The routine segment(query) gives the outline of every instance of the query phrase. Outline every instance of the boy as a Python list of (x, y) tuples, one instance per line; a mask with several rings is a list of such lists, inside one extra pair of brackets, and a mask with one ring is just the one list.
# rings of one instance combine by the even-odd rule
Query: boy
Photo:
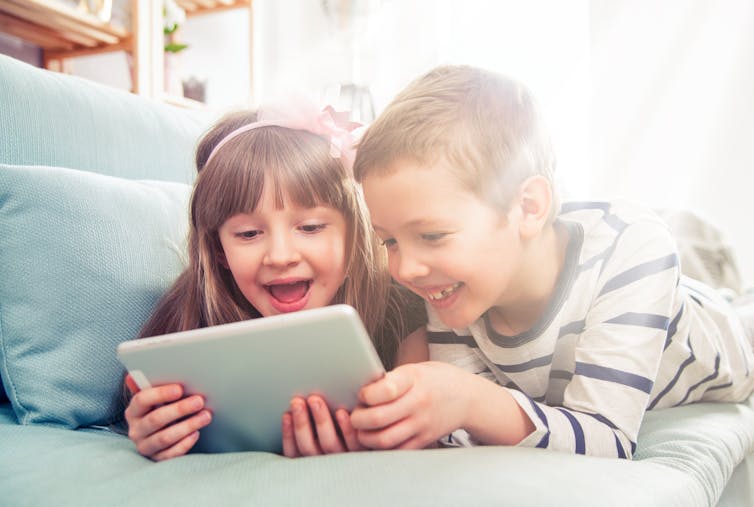
[(676, 247), (667, 227), (650, 211), (629, 203), (565, 203), (557, 214), (552, 179), (555, 161), (550, 142), (531, 94), (516, 81), (473, 67), (451, 66), (431, 70), (400, 93), (363, 136), (353, 170), (363, 188), (375, 230), (387, 249), (392, 277), (425, 299), (429, 315), (428, 334), (414, 334), (402, 344), (398, 360), (401, 365), (380, 381), (361, 389), (363, 405), (350, 416), (361, 443), (369, 448), (422, 448), (439, 441), (444, 445), (497, 444), (531, 446), (589, 455), (631, 458), (644, 411), (703, 400), (738, 401), (750, 395), (754, 382), (752, 349), (740, 320), (716, 291), (681, 276)]

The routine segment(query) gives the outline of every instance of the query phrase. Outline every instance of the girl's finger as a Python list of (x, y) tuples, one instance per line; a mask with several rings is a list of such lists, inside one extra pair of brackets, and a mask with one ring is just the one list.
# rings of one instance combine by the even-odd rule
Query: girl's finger
[(335, 416), (346, 446), (349, 451), (361, 451), (367, 449), (358, 442), (357, 432), (351, 424), (350, 417), (347, 411), (343, 409), (336, 410)]
[(346, 449), (338, 434), (333, 420), (328, 407), (321, 397), (315, 395), (308, 397), (307, 402), (315, 424), (318, 443), (321, 450), (324, 454), (344, 452)]
[(183, 396), (183, 387), (179, 384), (167, 384), (161, 386), (145, 389), (138, 392), (131, 399), (125, 413), (126, 418), (137, 418), (142, 417), (153, 410), (157, 406), (175, 401), (179, 399)]
[(194, 395), (187, 398), (155, 408), (142, 417), (127, 419), (129, 423), (129, 437), (134, 441), (142, 439), (151, 435), (169, 426), (178, 421), (198, 412), (204, 408), (204, 401), (202, 397), (198, 395)]
[(126, 374), (125, 381), (126, 386), (132, 395), (136, 394), (140, 390), (138, 386), (130, 374)]
[(199, 438), (199, 432), (195, 431), (187, 436), (171, 447), (162, 451), (151, 457), (155, 461), (161, 461), (184, 455), (195, 445)]
[(307, 404), (302, 398), (294, 398), (291, 402), (290, 408), (292, 415), (293, 429), (295, 441), (298, 450), (302, 456), (311, 456), (323, 454), (316, 440)]
[(297, 447), (293, 427), (292, 414), (288, 411), (283, 414), (281, 422), (282, 437), (283, 455), (289, 458), (294, 458), (302, 456)]
[[(155, 457), (159, 455), (166, 455), (175, 456), (173, 453), (185, 449), (184, 455), (191, 447), (185, 448), (186, 442), (193, 433), (198, 433), (198, 430), (206, 426), (210, 423), (212, 418), (211, 413), (207, 410), (202, 410), (201, 412), (180, 422), (167, 427), (166, 428), (140, 440), (135, 440), (137, 448), (140, 454), (151, 457)], [(192, 447), (195, 440), (191, 444)]]

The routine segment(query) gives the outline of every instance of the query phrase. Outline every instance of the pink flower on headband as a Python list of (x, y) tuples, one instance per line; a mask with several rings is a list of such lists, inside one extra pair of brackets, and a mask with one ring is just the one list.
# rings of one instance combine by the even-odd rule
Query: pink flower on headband
[(207, 160), (207, 163), (224, 144), (242, 133), (258, 128), (269, 126), (276, 126), (298, 130), (308, 131), (327, 139), (330, 143), (330, 155), (334, 158), (340, 158), (347, 170), (351, 173), (355, 155), (355, 145), (363, 131), (361, 124), (350, 121), (348, 112), (336, 112), (333, 107), (329, 105), (320, 111), (315, 103), (307, 100), (292, 100), (284, 105), (261, 107), (257, 115), (257, 121), (238, 128), (227, 135), (215, 146)]

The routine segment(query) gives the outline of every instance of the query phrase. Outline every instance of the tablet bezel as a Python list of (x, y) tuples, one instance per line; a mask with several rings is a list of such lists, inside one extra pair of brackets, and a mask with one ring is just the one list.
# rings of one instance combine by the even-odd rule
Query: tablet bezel
[(356, 406), (359, 387), (381, 377), (386, 372), (355, 308), (340, 304), (331, 306), (123, 342), (118, 346), (117, 355), (140, 388), (179, 382), (185, 387), (186, 395), (201, 394), (205, 397), (206, 405), (213, 413), (213, 421), (200, 431), (200, 438), (193, 450), (200, 452), (266, 451), (279, 453), (282, 449), (281, 418), (293, 396), (322, 395), (332, 411), (342, 407), (350, 411)]

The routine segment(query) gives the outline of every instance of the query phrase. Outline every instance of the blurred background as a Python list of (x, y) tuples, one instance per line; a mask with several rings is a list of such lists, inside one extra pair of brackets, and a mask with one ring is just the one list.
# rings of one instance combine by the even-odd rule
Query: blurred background
[[(719, 227), (733, 250), (746, 286), (754, 285), (754, 155), (754, 0), (395, 0), (270, 0), (224, 1), (126, 0), (110, 2), (60, 1), (133, 33), (134, 19), (142, 19), (153, 35), (151, 54), (141, 46), (141, 86), (134, 85), (134, 45), (122, 51), (81, 51), (58, 66), (60, 70), (187, 107), (198, 107), (220, 112), (266, 101), (302, 88), (339, 108), (353, 109), (353, 118), (368, 123), (411, 78), (441, 63), (469, 63), (505, 73), (524, 81), (539, 98), (552, 131), (559, 157), (559, 186), (566, 197), (596, 199), (622, 197), (644, 201), (657, 208), (688, 209)], [(51, 51), (46, 52), (28, 36), (7, 28), (8, 7), (30, 3), (17, 0), (0, 0), (0, 51), (41, 66), (49, 66)], [(186, 45), (175, 51), (167, 49), (169, 44)], [(195, 100), (169, 100), (184, 94)]]

